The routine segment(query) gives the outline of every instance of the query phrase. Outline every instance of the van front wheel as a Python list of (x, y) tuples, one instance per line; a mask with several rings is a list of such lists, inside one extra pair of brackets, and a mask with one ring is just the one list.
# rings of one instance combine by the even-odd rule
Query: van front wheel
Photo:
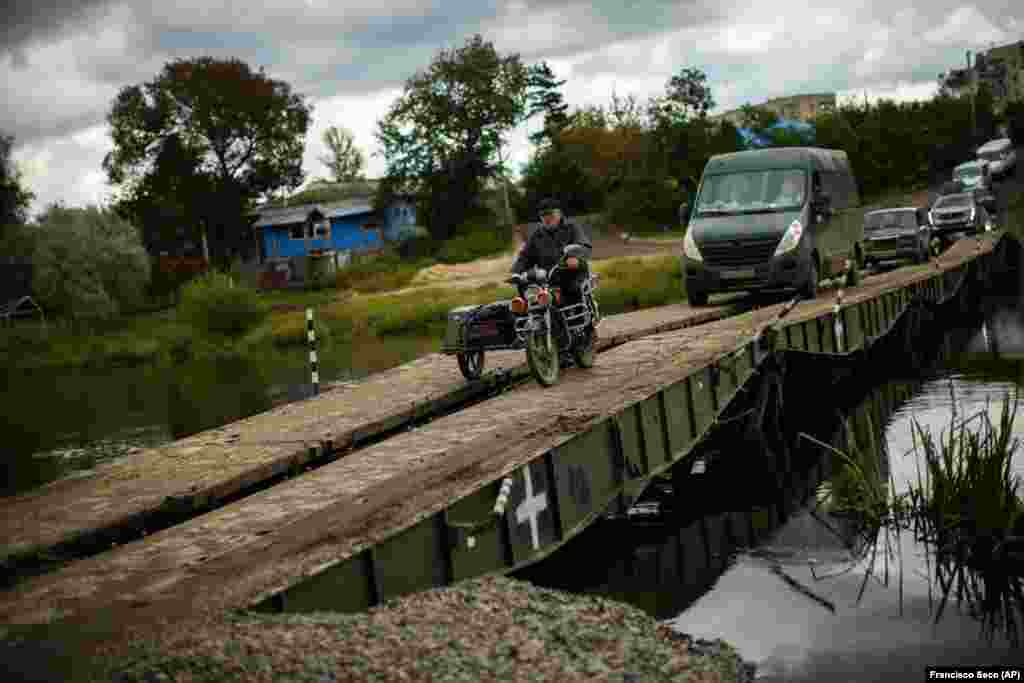
[(687, 298), (690, 305), (695, 307), (698, 306), (703, 306), (707, 304), (709, 296), (707, 292), (701, 291), (696, 291), (688, 289), (687, 292)]
[(810, 300), (816, 299), (818, 290), (818, 283), (819, 279), (817, 263), (816, 259), (812, 259), (810, 264), (808, 277), (803, 286), (801, 287), (800, 292), (803, 298)]

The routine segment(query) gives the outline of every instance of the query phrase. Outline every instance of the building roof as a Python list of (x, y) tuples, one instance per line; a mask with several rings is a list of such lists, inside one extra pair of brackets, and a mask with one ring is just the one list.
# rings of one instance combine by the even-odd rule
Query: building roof
[(259, 217), (252, 227), (259, 228), (293, 224), (304, 222), (312, 211), (318, 211), (326, 218), (338, 218), (348, 216), (373, 213), (373, 206), (366, 199), (355, 199), (332, 202), (312, 203), (283, 208), (257, 209), (254, 213)]

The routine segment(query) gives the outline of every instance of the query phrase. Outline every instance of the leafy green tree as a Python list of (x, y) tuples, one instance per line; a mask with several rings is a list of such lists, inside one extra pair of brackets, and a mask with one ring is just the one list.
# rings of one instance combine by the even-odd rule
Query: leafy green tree
[(34, 198), (34, 194), (21, 185), (21, 176), (11, 157), (13, 148), (14, 138), (0, 133), (0, 240), (5, 236), (7, 226), (19, 225), (26, 222), (28, 208)]
[(336, 182), (349, 182), (362, 179), (365, 165), (365, 156), (355, 145), (354, 137), (351, 131), (343, 127), (337, 126), (330, 126), (323, 132), (323, 141), (329, 151), (327, 155), (321, 157), (321, 161), (329, 168)]
[(559, 89), (566, 81), (556, 79), (549, 65), (544, 61), (529, 68), (528, 83), (528, 96), (529, 106), (527, 119), (539, 114), (544, 114), (543, 126), (541, 130), (530, 135), (530, 140), (534, 145), (557, 144), (558, 134), (569, 123), (568, 108)]
[(382, 146), (388, 171), (379, 188), (375, 203), (380, 206), (395, 194), (409, 194), (416, 198), (427, 228), (433, 237), (444, 240), (450, 237), (479, 200), (484, 181), (497, 175), (500, 169), (494, 162), (505, 134), (523, 120), (528, 106), (529, 71), (517, 54), (500, 56), (492, 44), (476, 34), (461, 48), (441, 51), (427, 68), (408, 79), (403, 92), (379, 123), (376, 135)]
[(715, 106), (711, 88), (708, 84), (706, 74), (698, 68), (684, 68), (676, 75), (671, 77), (667, 85), (666, 99), (667, 103), (681, 109), (685, 117), (696, 116), (702, 118)]
[[(111, 183), (120, 186), (123, 194), (136, 203), (149, 203), (151, 207), (167, 195), (154, 191), (154, 187), (166, 188), (180, 182), (187, 192), (198, 194), (185, 200), (193, 223), (199, 223), (209, 237), (211, 256), (224, 266), (246, 237), (248, 225), (246, 213), (253, 200), (283, 187), (297, 187), (302, 181), (302, 154), (312, 108), (284, 82), (267, 77), (262, 68), (257, 72), (240, 60), (200, 57), (169, 62), (151, 82), (125, 87), (118, 93), (108, 117), (114, 148), (104, 159), (103, 166)], [(175, 158), (161, 163), (161, 154)]]
[(52, 204), (39, 218), (39, 225), (33, 231), (33, 291), (44, 307), (72, 319), (110, 317), (139, 303), (144, 287), (150, 276), (150, 262), (140, 240), (138, 231), (112, 211), (95, 207), (69, 208)]

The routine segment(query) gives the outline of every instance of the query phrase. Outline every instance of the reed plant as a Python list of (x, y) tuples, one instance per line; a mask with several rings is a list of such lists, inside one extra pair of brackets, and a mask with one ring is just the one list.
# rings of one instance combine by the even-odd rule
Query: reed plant
[(983, 631), (990, 639), (1001, 630), (1014, 645), (1019, 644), (1024, 613), (1024, 503), (1019, 494), (1019, 479), (1011, 469), (1020, 441), (1012, 435), (1020, 394), (1006, 395), (998, 423), (990, 419), (990, 406), (962, 419), (955, 410), (956, 396), (953, 392), (951, 424), (936, 437), (914, 420), (911, 425), (913, 446), (907, 453), (917, 456), (918, 476), (905, 493), (898, 494), (891, 474), (884, 476), (881, 466), (885, 448), (879, 445), (868, 416), (870, 438), (863, 447), (850, 437), (849, 424), (845, 423), (847, 453), (802, 432), (801, 436), (823, 448), (841, 464), (836, 474), (822, 489), (819, 503), (828, 506), (833, 514), (856, 518), (860, 546), (857, 560), (838, 573), (849, 571), (869, 555), (867, 569), (858, 596), (859, 602), (881, 551), (885, 576), (882, 583), (888, 584), (889, 559), (897, 558), (900, 577), (900, 609), (902, 614), (903, 572), (898, 539), (900, 532), (909, 532), (925, 547), (930, 587), (937, 584), (939, 595), (934, 621), (940, 620), (951, 597), (981, 620)]

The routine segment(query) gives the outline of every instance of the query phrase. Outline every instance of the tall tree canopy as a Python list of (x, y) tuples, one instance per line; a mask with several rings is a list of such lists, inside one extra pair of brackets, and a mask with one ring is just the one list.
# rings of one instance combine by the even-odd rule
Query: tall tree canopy
[(404, 91), (379, 123), (376, 135), (382, 146), (388, 171), (381, 185), (378, 203), (395, 193), (410, 193), (418, 199), (429, 230), (437, 238), (448, 238), (478, 202), (484, 181), (496, 175), (499, 169), (494, 160), (502, 144), (502, 137), (523, 119), (527, 112), (530, 72), (517, 55), (502, 56), (479, 35), (475, 35), (461, 48), (441, 51), (426, 69), (418, 72), (406, 82)]
[(330, 126), (323, 132), (323, 141), (328, 149), (328, 154), (321, 157), (321, 161), (326, 165), (337, 182), (349, 182), (361, 179), (365, 163), (365, 155), (355, 146), (354, 137), (351, 131), (341, 126)]
[[(33, 193), (22, 186), (20, 173), (16, 167), (11, 157), (13, 149), (14, 138), (0, 133), (0, 231), (4, 231), (4, 226), (21, 224), (27, 221), (27, 210), (34, 197)], [(5, 232), (0, 232), (1, 238)]]
[(531, 67), (528, 78), (529, 90), (528, 96), (529, 102), (528, 119), (540, 113), (544, 115), (542, 129), (530, 135), (531, 142), (538, 145), (546, 143), (557, 144), (559, 132), (569, 123), (568, 108), (559, 89), (566, 81), (556, 79), (549, 65), (543, 61)]
[(272, 79), (237, 59), (196, 58), (173, 60), (150, 82), (121, 89), (108, 116), (114, 148), (102, 162), (111, 183), (122, 187), (121, 210), (151, 219), (159, 215), (200, 225), (210, 237), (211, 255), (222, 263), (239, 250), (249, 227), (245, 215), (253, 199), (283, 187), (296, 187), (304, 180), (301, 167), (305, 136), (311, 116), (311, 106), (285, 82)]

